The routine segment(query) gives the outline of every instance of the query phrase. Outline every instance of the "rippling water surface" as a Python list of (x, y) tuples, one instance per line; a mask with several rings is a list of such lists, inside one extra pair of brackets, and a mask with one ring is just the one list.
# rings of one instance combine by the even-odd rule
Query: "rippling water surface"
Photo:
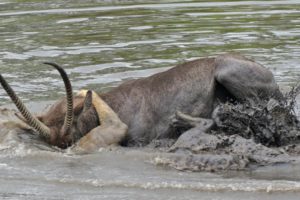
[[(187, 60), (229, 52), (238, 52), (251, 57), (269, 68), (274, 72), (276, 79), (282, 87), (290, 86), (299, 81), (300, 67), (300, 0), (250, 1), (215, 1), (168, 0), (156, 1), (126, 0), (122, 1), (106, 0), (91, 1), (77, 0), (57, 1), (37, 0), (33, 1), (13, 0), (0, 0), (0, 71), (25, 102), (33, 103), (33, 108), (40, 105), (39, 101), (54, 100), (64, 94), (63, 83), (55, 70), (42, 64), (45, 60), (62, 64), (70, 75), (75, 90), (87, 88), (103, 91), (115, 86), (126, 80), (148, 76)], [(9, 144), (8, 150), (5, 146), (0, 147), (0, 198), (23, 199), (149, 199), (200, 199), (236, 199), (298, 199), (300, 189), (300, 166), (268, 168), (249, 173), (216, 174), (179, 172), (155, 166), (149, 163), (152, 157), (146, 152), (120, 150), (92, 155), (75, 157), (53, 152), (36, 151), (25, 146)], [(0, 105), (5, 105), (10, 101), (0, 88)]]

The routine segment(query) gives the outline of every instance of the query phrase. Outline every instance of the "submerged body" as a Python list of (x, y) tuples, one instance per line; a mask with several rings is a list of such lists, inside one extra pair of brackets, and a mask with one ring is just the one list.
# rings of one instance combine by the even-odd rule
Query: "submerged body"
[[(170, 118), (178, 111), (191, 115), (193, 117), (210, 118), (214, 109), (220, 101), (223, 102), (232, 99), (240, 101), (254, 101), (260, 98), (269, 98), (272, 96), (279, 98), (281, 94), (271, 72), (262, 66), (246, 58), (239, 55), (226, 54), (213, 58), (208, 58), (200, 59), (184, 63), (164, 72), (153, 75), (149, 77), (133, 80), (126, 82), (106, 93), (98, 94), (128, 127), (128, 131), (125, 137), (113, 142), (120, 142), (126, 146), (142, 146), (147, 144), (154, 139), (178, 137), (174, 131), (170, 126), (171, 121)], [(42, 121), (49, 126), (49, 122), (57, 122), (60, 117), (61, 124), (65, 114), (64, 104), (65, 105), (64, 99), (53, 106), (47, 114), (42, 117)], [(82, 111), (84, 98), (75, 97), (75, 113), (79, 116)], [(86, 133), (100, 125), (92, 122), (91, 117), (97, 115), (91, 111), (86, 122), (87, 129)], [(88, 137), (81, 139), (86, 143), (97, 141), (96, 137)], [(93, 135), (98, 135), (97, 131), (94, 131)], [(117, 128), (106, 134), (110, 134)]]
[(211, 118), (212, 113), (219, 101), (223, 102), (232, 99), (240, 101), (246, 100), (253, 101), (259, 98), (268, 98), (271, 96), (278, 98), (281, 96), (277, 85), (271, 72), (262, 66), (246, 58), (239, 55), (226, 54), (213, 58), (207, 58), (191, 61), (177, 66), (167, 71), (145, 78), (129, 81), (110, 91), (104, 94), (100, 94), (101, 98), (115, 111), (123, 122), (128, 125), (128, 135), (122, 143), (126, 145), (146, 145), (154, 139), (170, 137), (174, 135), (169, 128), (170, 122), (170, 118), (178, 111), (189, 114), (194, 117)]
[[(76, 146), (84, 151), (93, 151), (99, 148), (114, 144), (122, 144), (126, 146), (143, 146), (155, 139), (178, 137), (181, 133), (171, 127), (171, 117), (178, 111), (189, 115), (188, 117), (181, 115), (186, 120), (197, 118), (196, 121), (203, 124), (202, 131), (207, 124), (201, 122), (200, 118), (211, 118), (213, 111), (219, 103), (231, 100), (253, 102), (262, 98), (281, 98), (281, 94), (271, 72), (262, 66), (242, 56), (234, 54), (226, 54), (211, 58), (204, 58), (184, 63), (164, 72), (147, 77), (126, 82), (106, 93), (98, 94), (90, 92), (84, 95), (72, 97), (70, 84), (66, 84), (67, 98), (59, 101), (52, 106), (49, 111), (34, 121), (33, 117), (27, 119), (37, 122), (32, 124), (37, 127), (36, 130), (45, 130), (46, 139), (50, 144), (65, 148), (79, 141)], [(62, 68), (52, 63), (49, 64), (58, 69), (64, 78), (65, 83), (69, 83)], [(8, 88), (7, 83), (1, 78), (4, 88)], [(26, 119), (27, 112), (23, 112)], [(38, 126), (41, 121), (42, 127)], [(94, 100), (99, 103), (94, 104)]]

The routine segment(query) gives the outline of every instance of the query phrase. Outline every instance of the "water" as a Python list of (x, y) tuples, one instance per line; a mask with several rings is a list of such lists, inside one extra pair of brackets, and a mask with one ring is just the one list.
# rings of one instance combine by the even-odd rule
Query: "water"
[[(126, 80), (147, 76), (159, 72), (184, 61), (234, 51), (249, 56), (271, 69), (282, 88), (293, 85), (299, 80), (300, 42), (300, 0), (256, 1), (177, 1), (173, 0), (153, 1), (128, 0), (124, 1), (107, 0), (103, 1), (44, 1), (0, 0), (0, 71), (24, 101), (30, 104), (32, 109), (36, 110), (45, 105), (45, 100), (55, 100), (64, 94), (63, 84), (56, 71), (42, 63), (47, 60), (61, 64), (69, 73), (75, 90), (86, 88), (104, 92)], [(151, 162), (155, 157), (155, 153), (142, 150), (115, 149), (87, 156), (77, 156), (42, 150), (9, 138), (6, 146), (0, 146), (0, 198), (6, 199), (177, 199), (225, 199), (283, 199), (281, 198), (295, 199), (299, 198), (300, 188), (299, 165), (280, 166), (265, 168), (249, 172), (211, 173), (195, 173), (181, 172), (155, 165)], [(0, 105), (5, 105), (10, 102), (3, 90), (0, 90)]]

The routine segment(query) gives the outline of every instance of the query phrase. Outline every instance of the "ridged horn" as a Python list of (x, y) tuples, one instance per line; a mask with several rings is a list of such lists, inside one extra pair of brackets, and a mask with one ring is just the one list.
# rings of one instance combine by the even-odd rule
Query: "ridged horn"
[(36, 130), (38, 134), (46, 139), (49, 139), (50, 137), (50, 129), (31, 114), (19, 97), (18, 97), (14, 91), (6, 81), (0, 73), (0, 81), (2, 86), (11, 99), (27, 122), (29, 126), (30, 126)]
[(56, 69), (57, 69), (61, 76), (64, 82), (66, 92), (67, 102), (67, 111), (64, 122), (63, 129), (65, 134), (67, 134), (69, 132), (73, 122), (73, 117), (74, 113), (73, 108), (73, 95), (72, 86), (67, 74), (63, 68), (57, 64), (55, 63), (48, 62), (44, 62), (44, 64), (52, 66)]

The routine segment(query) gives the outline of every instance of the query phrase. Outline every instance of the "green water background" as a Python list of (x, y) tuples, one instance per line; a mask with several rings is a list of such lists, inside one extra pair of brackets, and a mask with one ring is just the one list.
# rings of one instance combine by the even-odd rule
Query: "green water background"
[[(174, 0), (154, 1), (128, 0), (123, 1), (109, 0), (94, 1), (78, 0), (61, 1), (55, 0), (47, 1), (43, 0), (8, 0), (0, 2), (0, 71), (7, 79), (23, 100), (27, 102), (49, 100), (53, 100), (64, 94), (64, 88), (61, 79), (51, 67), (41, 64), (45, 61), (55, 62), (63, 66), (69, 74), (75, 90), (86, 88), (104, 91), (121, 83), (126, 80), (150, 75), (187, 60), (229, 52), (238, 52), (251, 57), (271, 69), (280, 85), (293, 85), (299, 80), (300, 68), (300, 0), (270, 1), (193, 1), (189, 0), (179, 1)], [(2, 89), (0, 89), (0, 105), (8, 103), (9, 99)]]

